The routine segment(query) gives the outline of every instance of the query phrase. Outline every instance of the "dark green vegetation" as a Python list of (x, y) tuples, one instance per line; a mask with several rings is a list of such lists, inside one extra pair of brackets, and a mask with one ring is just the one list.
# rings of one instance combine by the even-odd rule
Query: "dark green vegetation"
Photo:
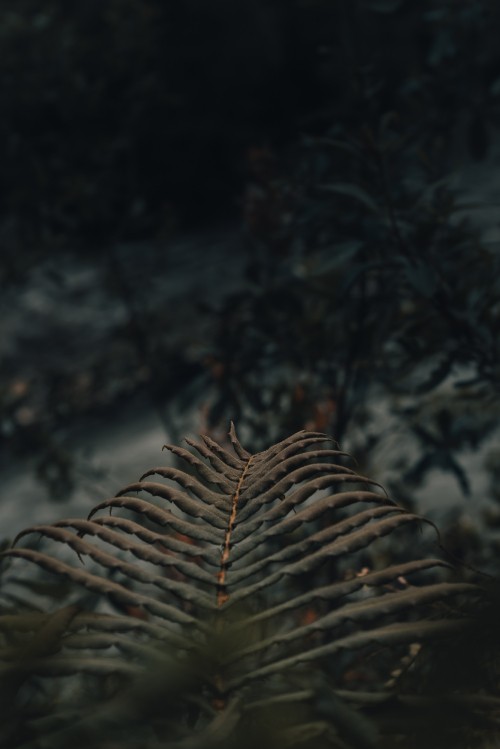
[[(489, 618), (481, 620), (489, 595), (484, 587), (458, 579), (452, 567), (429, 552), (437, 546), (437, 529), (398, 505), (346, 464), (348, 457), (323, 433), (302, 431), (253, 456), (241, 446), (232, 427), (228, 449), (206, 437), (199, 443), (188, 441), (193, 450), (167, 445), (182, 467), (157, 467), (93, 509), (87, 520), (71, 519), (25, 529), (4, 556), (4, 599), (1, 617), (2, 747), (167, 747), (333, 747), (337, 748), (483, 746), (498, 735), (498, 648)], [(25, 585), (45, 604), (45, 609), (21, 602)], [(52, 585), (34, 573), (39, 567), (61, 581)], [(428, 525), (429, 539), (417, 531)]]

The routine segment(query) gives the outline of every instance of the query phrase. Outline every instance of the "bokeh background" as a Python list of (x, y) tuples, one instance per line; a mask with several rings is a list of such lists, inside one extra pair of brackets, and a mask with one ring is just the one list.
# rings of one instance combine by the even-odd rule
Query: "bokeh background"
[(437, 520), (451, 554), (490, 573), (498, 571), (500, 516), (499, 378), (500, 196), (500, 8), (495, 0), (203, 0), (11, 0), (2, 0), (0, 11), (0, 240), (0, 331), (1, 537), (5, 543), (25, 524), (88, 511), (95, 502), (162, 461), (161, 445), (201, 431), (223, 440), (232, 418), (246, 447), (259, 450), (297, 428), (327, 431), (357, 457), (360, 471), (382, 482), (397, 500)]

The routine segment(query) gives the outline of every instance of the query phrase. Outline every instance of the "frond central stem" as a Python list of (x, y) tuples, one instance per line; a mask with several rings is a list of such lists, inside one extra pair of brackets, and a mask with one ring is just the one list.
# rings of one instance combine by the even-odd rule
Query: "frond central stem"
[(220, 608), (229, 598), (226, 587), (227, 564), (229, 559), (231, 542), (231, 536), (237, 514), (239, 498), (243, 482), (253, 459), (252, 455), (248, 460), (240, 476), (236, 489), (232, 498), (231, 511), (225, 535), (221, 556), (220, 568), (217, 577), (218, 586), (217, 587), (217, 606)]

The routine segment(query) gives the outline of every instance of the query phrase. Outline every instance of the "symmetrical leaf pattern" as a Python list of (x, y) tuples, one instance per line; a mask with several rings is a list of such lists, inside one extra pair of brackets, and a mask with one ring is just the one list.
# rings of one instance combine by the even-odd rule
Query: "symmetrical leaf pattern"
[[(68, 582), (82, 593), (77, 600), (52, 615), (39, 612), (5, 613), (0, 618), (0, 632), (16, 631), (30, 657), (15, 658), (11, 646), (4, 648), (0, 673), (3, 685), (25, 673), (49, 676), (93, 675), (141, 685), (140, 673), (162, 673), (164, 692), (192, 706), (187, 719), (163, 714), (169, 740), (161, 746), (222, 746), (236, 724), (264, 704), (293, 710), (295, 723), (287, 728), (290, 745), (304, 746), (321, 736), (325, 746), (367, 746), (358, 718), (353, 718), (344, 697), (370, 682), (370, 669), (377, 668), (387, 680), (395, 663), (387, 653), (427, 640), (450, 635), (465, 624), (458, 613), (461, 597), (478, 595), (476, 585), (442, 580), (447, 563), (406, 551), (399, 563), (384, 563), (383, 545), (378, 557), (374, 549), (383, 537), (422, 523), (422, 519), (398, 506), (376, 484), (346, 465), (349, 459), (325, 434), (302, 431), (253, 456), (240, 445), (232, 425), (229, 449), (204, 436), (202, 442), (187, 441), (192, 450), (166, 444), (183, 468), (156, 467), (112, 497), (96, 505), (87, 519), (72, 519), (30, 527), (18, 535), (6, 557), (26, 560)], [(313, 704), (319, 691), (327, 689), (330, 712), (319, 721), (294, 710), (295, 703)], [(126, 712), (114, 693), (104, 695), (108, 719), (111, 710), (118, 722), (132, 711), (128, 701)], [(75, 721), (69, 713), (54, 723), (58, 729)], [(19, 565), (12, 563), (8, 574), (18, 573)], [(31, 543), (41, 537), (42, 549)]]

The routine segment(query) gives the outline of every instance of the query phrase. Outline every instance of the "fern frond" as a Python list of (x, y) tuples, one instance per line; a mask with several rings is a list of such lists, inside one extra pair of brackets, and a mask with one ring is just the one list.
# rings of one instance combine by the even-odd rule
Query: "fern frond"
[[(259, 687), (268, 690), (269, 704), (292, 704), (299, 693), (307, 703), (324, 678), (340, 695), (345, 687), (345, 674), (360, 652), (378, 662), (380, 653), (453, 635), (468, 622), (460, 613), (461, 602), (481, 595), (477, 585), (442, 580), (450, 565), (418, 553), (385, 564), (377, 551), (379, 541), (423, 523), (422, 518), (399, 507), (377, 484), (344, 464), (350, 458), (321, 433), (301, 431), (255, 456), (242, 448), (232, 424), (229, 436), (232, 452), (209, 438), (187, 442), (194, 452), (174, 445), (165, 445), (182, 467), (160, 466), (152, 469), (113, 496), (97, 504), (86, 519), (74, 518), (30, 527), (20, 533), (4, 557), (26, 561), (82, 589), (81, 607), (90, 593), (97, 611), (74, 611), (59, 630), (53, 650), (20, 661), (7, 643), (1, 654), (0, 680), (30, 673), (53, 677), (71, 674), (136, 678), (155, 661), (187, 669), (188, 658), (190, 677), (182, 689), (186, 705), (197, 703), (201, 716), (192, 737), (183, 728), (168, 746), (201, 746), (202, 738), (220, 727), (232, 732), (245, 713), (235, 706)], [(0, 617), (0, 633), (16, 632), (14, 638), (35, 638), (51, 620), (49, 614), (8, 612)], [(328, 737), (340, 747), (343, 740), (334, 724), (308, 711), (307, 716), (289, 728), (288, 745), (314, 735)], [(294, 686), (297, 676), (313, 667), (315, 675), (306, 694)], [(395, 660), (381, 661), (379, 677), (383, 685)], [(341, 715), (338, 698), (329, 692), (332, 715)], [(32, 547), (35, 537), (42, 542), (42, 549)], [(373, 560), (371, 569), (363, 569), (367, 558)]]

